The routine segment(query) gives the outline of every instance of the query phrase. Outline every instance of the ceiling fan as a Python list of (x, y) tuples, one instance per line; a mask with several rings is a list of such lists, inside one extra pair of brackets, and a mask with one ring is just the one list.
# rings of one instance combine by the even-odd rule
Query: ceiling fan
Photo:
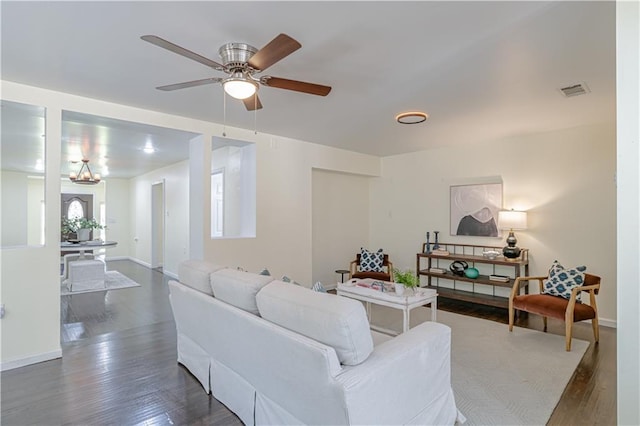
[(215, 77), (156, 87), (158, 90), (169, 91), (215, 83), (222, 83), (225, 92), (235, 98), (242, 100), (247, 110), (251, 111), (263, 108), (256, 92), (260, 85), (322, 96), (326, 96), (331, 91), (331, 87), (327, 86), (265, 75), (256, 76), (271, 66), (300, 48), (302, 44), (285, 34), (280, 34), (259, 50), (252, 46), (244, 43), (227, 43), (220, 47), (218, 52), (222, 60), (221, 64), (161, 38), (155, 35), (143, 35), (141, 39), (157, 46), (191, 59), (216, 70), (226, 73), (228, 77)]

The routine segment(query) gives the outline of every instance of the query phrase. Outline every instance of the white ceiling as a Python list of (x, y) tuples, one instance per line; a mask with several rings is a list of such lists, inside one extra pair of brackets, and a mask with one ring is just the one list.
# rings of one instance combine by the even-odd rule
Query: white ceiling
[[(325, 98), (262, 86), (259, 93), (264, 108), (255, 117), (237, 101), (228, 99), (226, 124), (252, 129), (256, 118), (258, 132), (270, 133), (370, 154), (385, 156), (454, 144), (480, 143), (505, 137), (615, 120), (615, 2), (186, 2), (2, 2), (2, 79), (182, 116), (223, 123), (223, 89), (218, 85), (201, 86), (172, 92), (157, 91), (156, 86), (222, 75), (200, 64), (142, 41), (139, 36), (152, 33), (219, 62), (218, 47), (226, 42), (245, 42), (260, 48), (282, 31), (299, 41), (303, 47), (267, 70), (264, 74), (333, 86), (332, 92)], [(193, 136), (68, 112), (62, 138), (72, 144), (79, 140), (111, 158), (109, 168), (112, 175), (134, 166), (122, 157), (144, 154), (138, 149), (132, 155), (128, 149), (142, 147), (151, 133), (185, 141)], [(401, 126), (393, 121), (397, 112), (420, 109), (431, 115), (426, 123)], [(585, 81), (592, 93), (565, 99), (557, 88)], [(167, 142), (166, 153), (187, 158), (186, 144)], [(162, 163), (163, 150), (155, 157)]]

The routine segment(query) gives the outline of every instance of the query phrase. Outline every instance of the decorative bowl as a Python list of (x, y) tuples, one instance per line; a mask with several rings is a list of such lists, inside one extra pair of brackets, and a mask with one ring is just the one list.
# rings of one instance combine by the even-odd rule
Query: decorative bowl
[(490, 250), (488, 251), (483, 251), (483, 257), (487, 258), (491, 260), (497, 259), (496, 258), (497, 256), (501, 254), (500, 253), (499, 251)]
[(473, 279), (478, 278), (479, 274), (479, 270), (473, 267), (471, 267), (466, 269), (465, 268), (464, 275), (468, 278)]

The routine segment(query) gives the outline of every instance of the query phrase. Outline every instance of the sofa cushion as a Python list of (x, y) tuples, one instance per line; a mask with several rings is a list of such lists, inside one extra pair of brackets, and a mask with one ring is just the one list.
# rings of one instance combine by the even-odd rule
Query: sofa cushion
[(366, 360), (373, 350), (373, 342), (364, 306), (358, 301), (325, 293), (318, 293), (299, 286), (295, 286), (279, 281), (274, 281), (263, 288), (258, 294), (256, 298), (259, 310), (262, 317), (278, 325), (318, 341), (334, 348), (341, 363), (347, 365), (356, 365)]
[(179, 263), (178, 274), (178, 278), (180, 282), (194, 289), (209, 295), (213, 295), (210, 282), (210, 274), (224, 268), (224, 266), (220, 266), (204, 260), (187, 260)]
[(222, 269), (211, 274), (211, 289), (215, 297), (238, 308), (257, 315), (259, 314), (258, 308), (256, 302), (256, 295), (260, 289), (273, 280), (272, 276), (263, 275), (232, 269)]

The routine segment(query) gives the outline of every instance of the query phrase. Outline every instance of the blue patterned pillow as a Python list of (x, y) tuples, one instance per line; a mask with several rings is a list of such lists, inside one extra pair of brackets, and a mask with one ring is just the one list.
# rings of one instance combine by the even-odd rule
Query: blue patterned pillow
[(362, 272), (383, 272), (383, 262), (384, 256), (383, 251), (384, 250), (380, 249), (376, 252), (371, 252), (366, 249), (361, 248), (361, 253), (359, 269)]
[[(571, 290), (575, 287), (584, 285), (586, 266), (579, 266), (569, 269), (565, 269), (556, 259), (549, 270), (549, 275), (548, 279), (544, 281), (544, 289), (543, 293), (556, 296), (560, 296), (567, 299), (571, 298)], [(577, 296), (576, 300), (580, 301), (580, 292)]]
[(321, 282), (318, 281), (313, 285), (311, 289), (314, 291), (318, 292), (327, 293), (327, 291), (324, 287)]

